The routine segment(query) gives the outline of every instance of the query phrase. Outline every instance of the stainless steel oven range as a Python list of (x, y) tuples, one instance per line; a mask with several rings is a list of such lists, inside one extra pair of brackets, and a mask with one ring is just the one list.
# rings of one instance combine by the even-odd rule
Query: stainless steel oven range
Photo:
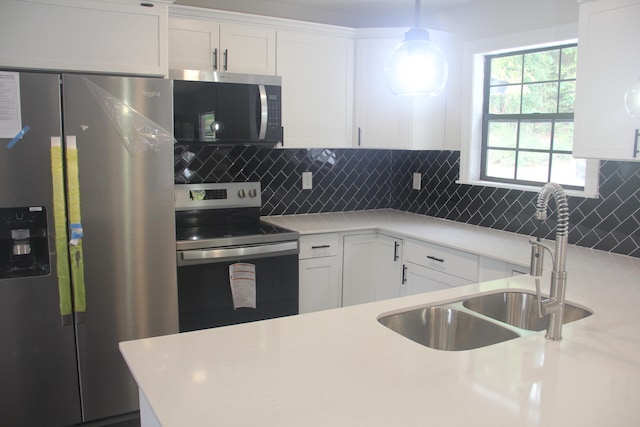
[(261, 192), (260, 182), (209, 184), (175, 184), (176, 235), (178, 275), (179, 327), (182, 332), (298, 314), (298, 269), (299, 233), (265, 223), (260, 220)]

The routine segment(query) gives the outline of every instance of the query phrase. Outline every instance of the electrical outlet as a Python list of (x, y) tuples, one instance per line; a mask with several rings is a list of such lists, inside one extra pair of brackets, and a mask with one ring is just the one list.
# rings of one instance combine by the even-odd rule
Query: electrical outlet
[(303, 172), (302, 175), (302, 189), (304, 190), (308, 189), (312, 189), (313, 186), (312, 181), (312, 172)]
[(421, 173), (413, 173), (413, 183), (412, 188), (415, 190), (420, 190), (421, 188)]

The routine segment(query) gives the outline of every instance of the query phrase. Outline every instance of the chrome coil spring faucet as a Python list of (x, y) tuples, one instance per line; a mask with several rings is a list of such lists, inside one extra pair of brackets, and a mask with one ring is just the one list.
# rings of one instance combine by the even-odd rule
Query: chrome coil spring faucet
[[(531, 257), (531, 266), (530, 273), (535, 277), (539, 316), (549, 315), (549, 323), (545, 337), (551, 340), (561, 340), (564, 311), (565, 292), (567, 275), (566, 268), (566, 255), (568, 238), (569, 216), (569, 210), (566, 196), (561, 186), (555, 183), (548, 183), (543, 187), (538, 196), (536, 205), (535, 220), (546, 221), (549, 197), (553, 196), (555, 201), (557, 213), (557, 223), (555, 233), (555, 252), (549, 247), (541, 243), (539, 239), (529, 241), (532, 246)], [(548, 250), (552, 256), (553, 266), (549, 298), (543, 301), (541, 295), (539, 279), (543, 270), (543, 257), (544, 249)]]

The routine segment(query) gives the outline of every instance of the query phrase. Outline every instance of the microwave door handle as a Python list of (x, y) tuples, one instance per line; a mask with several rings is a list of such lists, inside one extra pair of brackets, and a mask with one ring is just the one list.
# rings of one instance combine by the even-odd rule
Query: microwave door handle
[(268, 110), (267, 95), (265, 85), (258, 85), (259, 94), (260, 110), (259, 137), (258, 135), (259, 140), (264, 140), (266, 136), (267, 125), (268, 119)]

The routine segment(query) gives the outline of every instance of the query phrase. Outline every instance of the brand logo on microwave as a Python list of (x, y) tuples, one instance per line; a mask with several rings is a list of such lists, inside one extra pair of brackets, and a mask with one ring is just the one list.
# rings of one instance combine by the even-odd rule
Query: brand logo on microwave
[(142, 91), (143, 95), (148, 98), (160, 97), (160, 92), (158, 91)]

